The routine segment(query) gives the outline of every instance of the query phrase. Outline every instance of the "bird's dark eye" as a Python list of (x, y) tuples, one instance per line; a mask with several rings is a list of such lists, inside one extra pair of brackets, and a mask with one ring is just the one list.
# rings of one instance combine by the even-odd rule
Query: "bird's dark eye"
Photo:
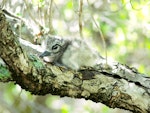
[(53, 50), (57, 49), (59, 45), (57, 44), (53, 46), (52, 45), (52, 50)]
[(53, 46), (52, 47), (52, 51), (55, 52), (59, 52), (59, 51), (61, 47), (60, 45), (56, 44)]

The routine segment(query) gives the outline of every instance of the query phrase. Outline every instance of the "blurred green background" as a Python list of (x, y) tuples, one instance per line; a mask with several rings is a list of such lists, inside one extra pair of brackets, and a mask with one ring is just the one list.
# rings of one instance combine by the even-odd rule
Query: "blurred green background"
[[(83, 32), (83, 37), (90, 41), (93, 46), (100, 52), (102, 56), (105, 56), (105, 47), (104, 49), (102, 38), (99, 34), (99, 30), (101, 30), (105, 39), (107, 53), (109, 59), (114, 59), (119, 62), (132, 66), (136, 68), (142, 73), (150, 75), (150, 24), (150, 0), (87, 0), (83, 0), (83, 10), (82, 14)], [(25, 19), (29, 26), (29, 27), (33, 29), (32, 33), (37, 35), (40, 31), (39, 24), (50, 30), (54, 34), (65, 37), (72, 38), (80, 38), (79, 25), (79, 0), (54, 0), (56, 1), (47, 0), (0, 0), (1, 7)], [(39, 96), (33, 95), (28, 92), (24, 90), (21, 90), (20, 86), (16, 85), (12, 83), (0, 83), (0, 113), (131, 113), (128, 111), (117, 109), (111, 109), (106, 106), (99, 103), (95, 103), (89, 100), (79, 99), (72, 99), (67, 97), (61, 98), (58, 96), (49, 95), (43, 96)], [(101, 27), (97, 28), (92, 18), (95, 18), (96, 23)], [(49, 7), (53, 1), (52, 8)], [(51, 16), (53, 18), (48, 18)]]

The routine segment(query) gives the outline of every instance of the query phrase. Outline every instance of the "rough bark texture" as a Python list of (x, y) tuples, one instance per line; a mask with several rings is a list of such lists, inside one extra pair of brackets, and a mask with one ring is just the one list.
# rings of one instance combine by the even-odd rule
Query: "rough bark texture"
[[(150, 113), (150, 78), (143, 76), (137, 72), (127, 66), (119, 65), (121, 64), (116, 65), (117, 69), (112, 68), (107, 70), (106, 66), (100, 65), (92, 68), (86, 67), (77, 71), (67, 69), (63, 67), (59, 67), (54, 65), (48, 64), (44, 64), (37, 58), (31, 56), (27, 56), (23, 49), (20, 47), (19, 42), (16, 36), (12, 32), (10, 27), (6, 21), (5, 17), (0, 10), (0, 56), (5, 62), (8, 68), (11, 73), (12, 79), (24, 89), (34, 94), (38, 95), (42, 95), (49, 94), (58, 95), (62, 97), (67, 96), (75, 98), (83, 98), (91, 100), (95, 102), (99, 102), (103, 103), (108, 106), (114, 108), (120, 108), (132, 111), (135, 113)], [(86, 78), (87, 75), (92, 77), (90, 78)], [(136, 79), (136, 74), (138, 79)], [(141, 75), (143, 77), (138, 77)], [(135, 77), (135, 81), (134, 80)]]

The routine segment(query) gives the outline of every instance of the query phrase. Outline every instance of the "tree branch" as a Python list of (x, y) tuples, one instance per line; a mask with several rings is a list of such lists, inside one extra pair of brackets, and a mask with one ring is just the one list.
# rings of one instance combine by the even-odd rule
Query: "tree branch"
[[(21, 47), (19, 43), (18, 39), (13, 33), (10, 27), (6, 21), (5, 17), (0, 10), (0, 48), (1, 48), (0, 52), (0, 56), (4, 61), (8, 67), (8, 68), (11, 73), (12, 79), (24, 89), (31, 92), (32, 94), (41, 95), (49, 94), (58, 95), (62, 97), (67, 96), (77, 98), (83, 98), (91, 100), (95, 102), (99, 102), (103, 103), (108, 106), (114, 108), (120, 108), (132, 111), (135, 113), (150, 113), (150, 92), (149, 94), (150, 86), (150, 78), (142, 76), (137, 72), (127, 66), (121, 65), (121, 64), (105, 66), (105, 64), (98, 65), (94, 67), (86, 67), (76, 71), (62, 67), (57, 66), (50, 64), (44, 64), (39, 58), (35, 57), (28, 56)], [(86, 79), (87, 75), (92, 77)], [(135, 76), (134, 75), (138, 77), (134, 77), (135, 81), (131, 76)], [(143, 83), (141, 82), (146, 81)]]

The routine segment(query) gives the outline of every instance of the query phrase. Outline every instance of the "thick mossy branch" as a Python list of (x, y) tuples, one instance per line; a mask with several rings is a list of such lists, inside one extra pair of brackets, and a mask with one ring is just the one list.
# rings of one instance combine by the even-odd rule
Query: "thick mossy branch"
[[(132, 81), (128, 82), (126, 78), (118, 75), (114, 75), (111, 71), (103, 70), (103, 66), (99, 67), (95, 67), (91, 68), (87, 67), (78, 71), (76, 71), (62, 67), (57, 66), (50, 64), (44, 64), (40, 59), (35, 56), (28, 56), (26, 55), (18, 42), (18, 38), (14, 35), (5, 19), (5, 17), (1, 11), (0, 12), (0, 48), (1, 48), (0, 52), (0, 56), (5, 62), (8, 67), (11, 74), (13, 80), (23, 88), (28, 91), (34, 94), (40, 95), (51, 94), (58, 95), (62, 97), (67, 96), (77, 98), (83, 98), (91, 100), (95, 102), (99, 102), (103, 103), (108, 106), (114, 108), (120, 108), (132, 111), (135, 113), (150, 113), (150, 99), (149, 88), (143, 86), (140, 82), (137, 84)], [(89, 75), (92, 77), (86, 79), (87, 75)], [(117, 74), (123, 74), (118, 72)]]

